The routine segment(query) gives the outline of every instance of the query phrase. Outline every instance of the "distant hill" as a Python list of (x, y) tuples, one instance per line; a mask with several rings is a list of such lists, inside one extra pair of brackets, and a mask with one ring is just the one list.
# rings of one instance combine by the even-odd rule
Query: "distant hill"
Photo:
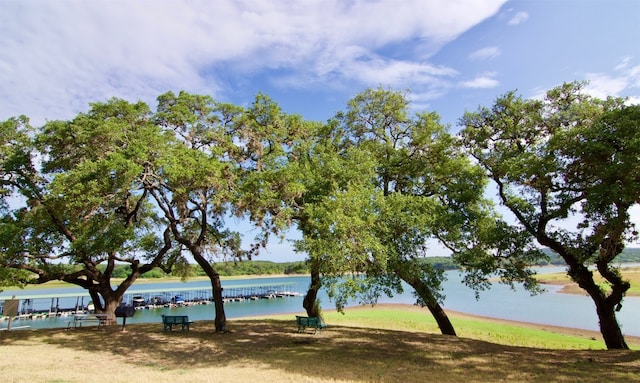
[[(221, 276), (261, 275), (294, 275), (309, 274), (310, 270), (308, 265), (305, 261), (279, 263), (270, 261), (256, 260), (251, 260), (253, 261), (223, 262), (214, 263), (214, 266)], [(196, 265), (196, 269), (200, 270), (200, 267)]]
[[(622, 253), (617, 256), (614, 260), (614, 263), (640, 262), (640, 248), (625, 248)], [(549, 262), (541, 262), (540, 265), (564, 265), (564, 262), (560, 256), (556, 253), (550, 249), (546, 248), (541, 250), (549, 257)]]
[[(223, 262), (214, 263), (214, 266), (221, 276), (265, 275), (302, 275), (309, 274), (310, 270), (308, 264), (304, 261), (281, 263), (263, 260), (251, 260), (253, 261)], [(452, 270), (460, 268), (454, 262), (451, 257), (426, 257), (419, 261), (432, 265), (436, 269)], [(640, 262), (640, 248), (627, 248), (613, 261), (616, 263)], [(546, 248), (542, 250), (550, 259), (547, 261), (543, 261), (537, 264), (541, 266), (548, 265), (564, 265), (564, 261), (552, 250)], [(142, 276), (142, 278), (162, 278), (168, 276), (158, 268)], [(125, 277), (129, 271), (128, 267), (122, 266), (117, 266), (114, 272), (114, 277)], [(197, 265), (191, 265), (191, 276), (206, 276), (201, 268)]]

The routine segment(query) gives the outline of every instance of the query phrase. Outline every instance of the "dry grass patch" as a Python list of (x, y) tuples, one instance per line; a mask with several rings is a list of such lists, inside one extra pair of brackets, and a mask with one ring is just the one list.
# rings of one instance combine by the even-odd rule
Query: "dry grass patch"
[(378, 329), (333, 325), (318, 335), (295, 333), (295, 320), (254, 319), (229, 321), (230, 334), (214, 334), (212, 322), (196, 322), (189, 332), (162, 333), (160, 324), (131, 324), (123, 334), (116, 325), (99, 332), (95, 329), (18, 331), (0, 333), (0, 372), (5, 382), (84, 382), (89, 381), (130, 382), (135, 381), (166, 382), (404, 382), (516, 382), (531, 381), (560, 382), (564, 381), (599, 382), (606, 378), (607, 382), (627, 382), (637, 380), (640, 375), (640, 351), (617, 351), (553, 350), (500, 345), (484, 341), (422, 332)]
[[(586, 295), (586, 292), (577, 285), (577, 283), (571, 281), (568, 275), (564, 272), (557, 273), (541, 274), (537, 276), (539, 282), (543, 284), (556, 285), (563, 286), (560, 292), (563, 293)], [(624, 279), (629, 280), (631, 287), (627, 292), (626, 296), (640, 296), (640, 267), (629, 267), (620, 269)], [(607, 284), (602, 277), (596, 274), (595, 279), (603, 288), (608, 289)]]

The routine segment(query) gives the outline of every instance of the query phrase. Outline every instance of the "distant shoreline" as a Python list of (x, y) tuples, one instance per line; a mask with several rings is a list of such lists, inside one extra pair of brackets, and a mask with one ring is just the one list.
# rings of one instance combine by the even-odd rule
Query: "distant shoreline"
[[(564, 273), (558, 272), (559, 273), (537, 274), (541, 285), (556, 286), (562, 286), (557, 293), (580, 295), (586, 295), (585, 291), (576, 284), (568, 279)], [(309, 277), (311, 274), (258, 274), (254, 275), (230, 276), (222, 276), (220, 280), (225, 281), (247, 279), (276, 278), (297, 277)], [(22, 289), (18, 287), (5, 287), (0, 290), (4, 291), (11, 290), (34, 290), (54, 288), (74, 287), (75, 285), (60, 281), (52, 281), (45, 284), (39, 285), (30, 285), (26, 286)], [(150, 283), (169, 283), (174, 282), (178, 283), (182, 282), (181, 277), (173, 277), (172, 276), (159, 278), (138, 278), (133, 285), (142, 285)], [(640, 279), (640, 268), (637, 263), (632, 263), (628, 266), (637, 276), (632, 281), (632, 286), (636, 285), (636, 280)], [(187, 279), (186, 282), (201, 281), (209, 281), (208, 277), (204, 276), (198, 276)], [(632, 290), (627, 292), (626, 297), (640, 297), (640, 291)], [(561, 275), (561, 278), (541, 278), (542, 275)], [(112, 278), (112, 284), (118, 284), (122, 279), (116, 278)], [(548, 267), (550, 268), (555, 266), (543, 266), (543, 268)]]

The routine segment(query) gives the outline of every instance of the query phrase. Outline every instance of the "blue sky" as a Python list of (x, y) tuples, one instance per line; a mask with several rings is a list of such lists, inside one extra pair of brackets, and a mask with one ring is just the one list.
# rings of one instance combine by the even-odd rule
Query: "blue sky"
[[(545, 91), (566, 81), (589, 80), (588, 92), (599, 97), (614, 96), (629, 97), (631, 103), (640, 103), (640, 0), (417, 0), (391, 1), (303, 0), (129, 1), (0, 0), (0, 120), (25, 113), (36, 126), (54, 119), (68, 119), (88, 109), (88, 103), (118, 97), (132, 101), (143, 100), (153, 108), (157, 96), (169, 90), (208, 94), (219, 100), (247, 106), (257, 92), (264, 92), (280, 104), (286, 112), (300, 114), (308, 120), (326, 120), (345, 107), (347, 99), (369, 87), (381, 86), (410, 91), (415, 110), (435, 110), (457, 131), (456, 122), (466, 110), (474, 110), (480, 105), (489, 105), (498, 96), (514, 88), (524, 97), (538, 97)], [(273, 244), (262, 259), (283, 261), (303, 258), (285, 244)]]

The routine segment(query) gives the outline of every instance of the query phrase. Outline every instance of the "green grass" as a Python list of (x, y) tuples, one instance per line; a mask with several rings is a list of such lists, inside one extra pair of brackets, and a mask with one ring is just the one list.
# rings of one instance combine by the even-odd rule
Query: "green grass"
[[(607, 349), (599, 333), (591, 331), (584, 331), (573, 329), (564, 329), (552, 326), (537, 325), (505, 321), (451, 314), (450, 319), (459, 337), (487, 341), (503, 345), (532, 347), (550, 349), (580, 350), (591, 349)], [(333, 311), (325, 312), (324, 317), (326, 322), (334, 325), (402, 331), (422, 332), (440, 334), (437, 324), (427, 309), (402, 305), (382, 305), (371, 309), (346, 309), (344, 314)], [(628, 342), (633, 349), (640, 350), (640, 340), (632, 338)], [(286, 319), (292, 315), (277, 315), (273, 318)]]
[(604, 349), (605, 345), (603, 341), (590, 336), (576, 336), (515, 325), (499, 324), (482, 321), (463, 319), (454, 319), (452, 322), (456, 328), (460, 329), (459, 335), (468, 338), (485, 340), (500, 344), (552, 349)]

